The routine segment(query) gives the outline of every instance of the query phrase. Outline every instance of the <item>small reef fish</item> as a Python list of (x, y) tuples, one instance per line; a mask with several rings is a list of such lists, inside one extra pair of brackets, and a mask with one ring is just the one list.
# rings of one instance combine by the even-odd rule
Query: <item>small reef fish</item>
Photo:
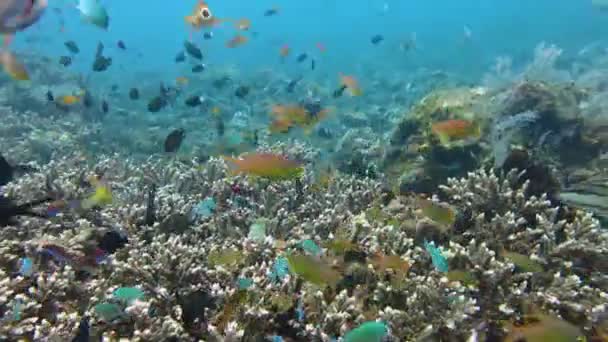
[(432, 263), (436, 270), (440, 272), (445, 273), (449, 271), (449, 267), (447, 259), (442, 254), (439, 248), (435, 246), (434, 242), (430, 242), (424, 241), (424, 247), (431, 257)]
[(174, 60), (175, 60), (176, 63), (180, 63), (185, 61), (186, 57), (186, 55), (184, 51), (180, 51), (176, 56)]
[(241, 99), (245, 98), (249, 93), (250, 92), (250, 88), (247, 86), (241, 85), (243, 86), (239, 86), (235, 91), (235, 96)]
[(280, 55), (282, 59), (284, 59), (289, 56), (289, 55), (291, 51), (289, 46), (287, 45), (283, 45), (279, 50), (279, 55)]
[(271, 108), (271, 113), (276, 119), (272, 122), (271, 122), (269, 130), (273, 133), (287, 133), (291, 127), (298, 126), (304, 129), (305, 133), (310, 133), (317, 123), (326, 117), (330, 110), (325, 109), (316, 111), (311, 111), (299, 105), (276, 105)]
[(209, 28), (214, 27), (220, 24), (223, 20), (215, 17), (212, 13), (209, 7), (205, 2), (206, 1), (199, 0), (195, 6), (191, 14), (185, 17), (185, 22), (191, 26), (194, 29), (198, 30), (202, 28)]
[(251, 22), (249, 19), (245, 18), (239, 20), (234, 23), (236, 29), (243, 31), (245, 31), (249, 30), (251, 26)]
[(308, 55), (305, 53), (301, 53), (303, 54), (298, 55), (296, 59), (297, 62), (300, 63), (304, 61), (308, 58)]
[(126, 50), (126, 46), (124, 42), (121, 40), (120, 39), (117, 43), (117, 47), (122, 50)]
[(307, 255), (292, 254), (287, 257), (290, 271), (296, 274), (304, 280), (319, 286), (329, 286), (335, 288), (342, 277), (340, 273), (327, 264), (314, 257)]
[(72, 58), (69, 56), (61, 56), (59, 59), (59, 64), (64, 65), (62, 66), (67, 67), (72, 64)]
[(384, 272), (388, 269), (392, 269), (396, 273), (402, 274), (403, 275), (407, 274), (410, 267), (409, 263), (401, 258), (399, 255), (385, 255), (381, 253), (377, 253), (371, 260), (373, 265), (377, 267), (380, 271)]
[(226, 47), (231, 48), (235, 48), (243, 45), (247, 43), (248, 42), (248, 38), (244, 36), (240, 35), (237, 34), (236, 36), (231, 39), (226, 43)]
[(359, 85), (358, 81), (352, 76), (345, 75), (341, 73), (339, 73), (339, 78), (341, 86), (344, 87), (349, 90), (351, 96), (361, 96), (363, 92)]
[(14, 80), (21, 81), (26, 81), (30, 79), (27, 71), (22, 63), (17, 59), (15, 55), (8, 51), (0, 52), (0, 63), (3, 67), (4, 71)]
[(273, 16), (278, 14), (280, 9), (276, 6), (273, 7), (264, 11), (264, 16), (268, 17)]
[(191, 70), (194, 73), (199, 73), (204, 71), (205, 69), (205, 65), (203, 64), (198, 64), (194, 66), (193, 66)]
[(136, 88), (131, 88), (129, 92), (129, 98), (132, 100), (138, 100), (139, 98), (139, 90)]
[(456, 216), (456, 212), (450, 207), (427, 199), (419, 198), (417, 203), (420, 208), (423, 215), (436, 222), (445, 225), (450, 226), (454, 223)]
[(239, 158), (225, 157), (224, 158), (230, 170), (234, 174), (246, 174), (276, 180), (293, 179), (298, 178), (302, 175), (304, 170), (302, 164), (297, 161), (291, 160), (284, 156), (270, 153), (254, 153), (247, 154)]
[(168, 134), (165, 140), (164, 145), (164, 151), (168, 153), (174, 153), (178, 151), (183, 141), (186, 136), (184, 128), (180, 128), (174, 130)]
[(107, 30), (109, 23), (109, 17), (107, 11), (104, 6), (101, 5), (98, 0), (80, 0), (77, 6), (77, 8), (81, 13), (84, 19), (89, 22), (102, 29)]
[(213, 37), (213, 32), (204, 32), (203, 34), (203, 38), (206, 40), (211, 40)]
[(437, 137), (442, 145), (449, 146), (451, 142), (474, 139), (478, 139), (481, 135), (481, 128), (478, 122), (460, 119), (453, 119), (438, 122), (431, 125), (431, 130)]
[(370, 40), (373, 45), (377, 45), (383, 41), (384, 39), (384, 37), (382, 35), (378, 34), (379, 35), (374, 35)]
[(530, 322), (527, 322), (522, 325), (517, 325), (511, 324), (507, 328), (508, 334), (504, 341), (509, 342), (523, 341), (532, 342), (565, 342), (582, 341), (581, 339), (584, 335), (580, 329), (574, 325), (566, 321), (551, 315), (541, 314), (531, 316)]
[(373, 321), (369, 321), (362, 324), (361, 325), (345, 334), (343, 341), (346, 342), (381, 342), (388, 333), (388, 329), (385, 323)]
[(196, 59), (201, 60), (203, 59), (203, 55), (201, 50), (194, 44), (188, 41), (184, 41), (184, 48), (187, 53), (187, 54)]
[(4, 46), (8, 46), (11, 42), (14, 34), (19, 31), (22, 31), (31, 26), (39, 20), (48, 6), (48, 0), (42, 0), (34, 1), (30, 0), (2, 0), (0, 3), (0, 33), (4, 34)]
[(66, 41), (64, 44), (70, 53), (74, 54), (78, 54), (80, 51), (78, 46), (75, 41), (69, 40), (71, 41)]
[(77, 96), (73, 95), (66, 95), (58, 97), (58, 101), (59, 103), (65, 105), (73, 105), (80, 102), (81, 100), (81, 98)]

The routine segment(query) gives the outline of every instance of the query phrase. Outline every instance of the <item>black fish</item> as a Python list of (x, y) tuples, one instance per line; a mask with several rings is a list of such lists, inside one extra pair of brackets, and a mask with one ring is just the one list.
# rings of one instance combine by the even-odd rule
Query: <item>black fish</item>
[(286, 89), (287, 92), (289, 93), (293, 93), (294, 90), (296, 85), (297, 85), (302, 78), (303, 77), (300, 77), (290, 81), (287, 86)]
[(275, 8), (271, 8), (273, 9), (269, 9), (264, 12), (264, 16), (268, 16), (267, 17), (276, 15), (277, 13), (278, 15), (278, 10)]
[(235, 96), (242, 99), (247, 96), (250, 90), (249, 87), (245, 86), (240, 86), (236, 89), (235, 94)]
[(176, 55), (175, 60), (176, 63), (180, 63), (184, 61), (186, 57), (184, 52), (182, 51)]
[(123, 49), (121, 50), (126, 50), (126, 46), (124, 42), (121, 40), (120, 39), (117, 43), (118, 48)]
[(6, 160), (1, 154), (0, 156), (0, 186), (1, 186), (5, 185), (13, 179), (14, 169)]
[(301, 53), (303, 54), (298, 55), (297, 59), (295, 60), (299, 63), (300, 63), (306, 60), (308, 57), (306, 53)]
[(90, 329), (89, 318), (85, 315), (81, 320), (79, 324), (76, 336), (72, 339), (72, 342), (88, 342), (90, 338)]
[(315, 68), (316, 64), (314, 59), (311, 59), (311, 70), (315, 70)]
[(203, 35), (203, 36), (205, 40), (209, 40), (213, 38), (213, 33), (211, 32), (205, 32)]
[(153, 113), (158, 112), (163, 108), (165, 107), (167, 103), (165, 99), (160, 96), (156, 96), (150, 100), (147, 106), (148, 111)]
[(85, 90), (83, 98), (83, 104), (86, 108), (90, 108), (93, 104), (93, 98), (89, 91), (87, 91)]
[(192, 57), (197, 59), (202, 60), (203, 56), (201, 51), (197, 46), (192, 43), (188, 41), (184, 41), (184, 47), (187, 53)]
[(46, 198), (39, 200), (33, 201), (23, 204), (18, 205), (6, 197), (0, 196), (0, 227), (6, 226), (14, 223), (13, 218), (20, 216), (38, 217), (43, 218), (49, 218), (45, 215), (32, 210), (33, 207), (53, 200), (50, 198)]
[(101, 72), (107, 70), (107, 69), (112, 63), (112, 58), (107, 58), (103, 56), (97, 56), (93, 64), (92, 70), (97, 72)]
[(192, 67), (192, 72), (195, 73), (199, 73), (205, 70), (205, 65), (203, 64), (198, 64)]
[(179, 149), (185, 136), (185, 130), (181, 128), (180, 129), (176, 129), (171, 132), (166, 138), (164, 144), (164, 148), (165, 152), (172, 153), (177, 152)]
[(47, 100), (51, 102), (55, 101), (54, 100), (54, 97), (52, 92), (49, 89), (46, 94)]
[(185, 100), (185, 104), (190, 107), (194, 107), (199, 106), (202, 102), (199, 95), (194, 95), (189, 97)]
[(224, 76), (222, 77), (217, 79), (212, 82), (213, 87), (220, 89), (227, 85), (227, 83), (231, 81), (231, 78), (228, 76)]
[(104, 114), (109, 112), (109, 107), (108, 103), (104, 100), (102, 100), (102, 105), (101, 107)]
[(116, 84), (112, 84), (110, 89), (111, 89), (112, 92), (116, 92), (118, 90), (119, 86)]
[(131, 88), (129, 92), (129, 98), (132, 100), (138, 100), (139, 98), (139, 92), (137, 88)]
[(71, 41), (66, 41), (64, 44), (69, 51), (74, 54), (76, 54), (80, 52), (79, 48), (75, 42), (70, 40)]
[(123, 247), (128, 243), (128, 239), (126, 235), (116, 230), (106, 232), (98, 243), (98, 247), (103, 250), (109, 254), (112, 254), (119, 249)]
[(104, 45), (100, 42), (98, 42), (97, 48), (96, 50), (95, 59), (92, 67), (93, 71), (100, 72), (107, 70), (107, 69), (112, 63), (112, 58), (104, 57), (103, 55)]
[(63, 65), (65, 67), (70, 66), (72, 62), (72, 58), (69, 56), (61, 56), (59, 59), (59, 64)]
[(379, 35), (374, 35), (370, 40), (373, 45), (377, 45), (378, 44), (384, 40), (384, 38), (383, 36), (378, 34)]
[(348, 86), (344, 85), (334, 91), (333, 93), (333, 97), (336, 98), (341, 97)]

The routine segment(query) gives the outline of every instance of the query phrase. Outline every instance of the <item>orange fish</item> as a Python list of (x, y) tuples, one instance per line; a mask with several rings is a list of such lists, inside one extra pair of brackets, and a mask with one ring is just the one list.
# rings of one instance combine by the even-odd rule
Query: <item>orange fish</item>
[(64, 95), (59, 98), (59, 102), (62, 104), (67, 105), (72, 105), (79, 102), (81, 98), (74, 95)]
[(177, 77), (176, 78), (176, 83), (180, 85), (187, 85), (189, 82), (188, 78), (181, 76)]
[(214, 27), (220, 24), (224, 20), (214, 17), (208, 5), (203, 0), (199, 0), (195, 6), (192, 14), (185, 17), (185, 22), (195, 29), (198, 30), (202, 28), (209, 28)]
[(229, 48), (235, 48), (239, 46), (244, 45), (248, 40), (248, 38), (244, 36), (240, 35), (237, 34), (237, 35), (227, 42), (226, 45)]
[(453, 141), (458, 141), (471, 139), (478, 139), (481, 135), (481, 129), (479, 124), (473, 121), (458, 119), (448, 120), (442, 121), (432, 124), (431, 130), (439, 139), (441, 144), (445, 146), (449, 145)]
[(228, 165), (230, 172), (234, 174), (246, 174), (266, 178), (273, 180), (284, 180), (298, 178), (302, 175), (304, 170), (302, 164), (297, 161), (291, 160), (282, 155), (269, 153), (254, 153), (247, 154), (239, 158), (223, 157)]
[(345, 75), (341, 73), (339, 73), (340, 84), (348, 89), (352, 97), (353, 96), (359, 96), (363, 93), (359, 85), (357, 80), (352, 76)]
[(271, 112), (276, 118), (271, 124), (270, 129), (271, 132), (276, 132), (285, 133), (292, 127), (297, 125), (303, 128), (306, 134), (309, 134), (312, 128), (320, 121), (326, 117), (329, 112), (327, 109), (322, 109), (315, 113), (313, 113), (298, 105), (276, 105), (272, 107)]
[(384, 272), (388, 269), (392, 269), (395, 273), (407, 274), (410, 267), (409, 263), (401, 258), (399, 255), (385, 255), (382, 253), (377, 253), (372, 259), (372, 264), (382, 271)]
[(288, 45), (284, 45), (280, 48), (279, 53), (282, 58), (283, 58), (287, 57), (290, 53), (290, 49)]
[(0, 53), (0, 63), (3, 67), (5, 72), (14, 80), (22, 81), (29, 80), (29, 75), (27, 71), (21, 62), (17, 59), (15, 55), (7, 51), (3, 51), (5, 52)]
[(251, 26), (251, 21), (248, 19), (246, 17), (235, 22), (235, 26), (238, 30), (247, 31)]

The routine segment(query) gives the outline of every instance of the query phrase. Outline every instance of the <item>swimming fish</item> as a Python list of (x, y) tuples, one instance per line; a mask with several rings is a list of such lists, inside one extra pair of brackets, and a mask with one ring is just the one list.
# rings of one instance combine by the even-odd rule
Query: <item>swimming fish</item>
[(321, 261), (314, 257), (306, 255), (290, 254), (292, 255), (287, 256), (290, 271), (296, 274), (304, 280), (319, 286), (328, 286), (335, 287), (343, 276), (340, 273), (332, 268), (331, 266)]
[(241, 85), (243, 86), (239, 86), (235, 91), (235, 96), (242, 99), (246, 97), (249, 93), (250, 89), (248, 86)]
[(300, 63), (304, 61), (308, 58), (308, 55), (305, 53), (301, 53), (303, 54), (298, 55), (296, 59), (297, 62)]
[(59, 64), (63, 65), (65, 67), (70, 66), (72, 62), (72, 58), (69, 56), (61, 56), (59, 59)]
[(417, 202), (418, 205), (425, 216), (438, 223), (450, 226), (454, 223), (456, 216), (456, 212), (450, 207), (427, 199), (419, 198)]
[(102, 29), (107, 30), (109, 23), (109, 17), (107, 11), (104, 6), (101, 5), (98, 0), (79, 0), (77, 8), (81, 13), (84, 19), (89, 22)]
[(131, 88), (129, 92), (129, 98), (132, 100), (138, 100), (139, 98), (139, 90), (136, 88)]
[(15, 55), (8, 51), (0, 52), (0, 63), (3, 67), (4, 71), (14, 80), (21, 81), (25, 81), (29, 80), (29, 75), (23, 64), (17, 59)]
[(432, 260), (432, 263), (437, 271), (445, 273), (449, 271), (448, 261), (442, 254), (440, 248), (436, 247), (433, 241), (429, 242), (425, 241), (424, 246), (426, 250), (430, 255)]
[(584, 334), (578, 327), (566, 321), (551, 315), (539, 314), (529, 319), (532, 322), (527, 322), (522, 325), (516, 325), (512, 324), (507, 328), (508, 334), (504, 341), (509, 342), (523, 341), (530, 342), (570, 342), (579, 341)]
[(180, 63), (186, 60), (186, 56), (184, 51), (181, 51), (176, 55), (175, 60), (176, 63)]
[(373, 321), (369, 321), (362, 324), (356, 328), (348, 332), (344, 337), (344, 342), (381, 342), (388, 333), (388, 329), (385, 323)]
[(200, 49), (194, 44), (188, 41), (184, 41), (184, 47), (187, 53), (192, 57), (196, 59), (200, 60), (204, 57)]
[(51, 198), (45, 198), (38, 200), (33, 201), (22, 204), (17, 204), (8, 198), (0, 195), (0, 227), (6, 226), (14, 223), (13, 219), (18, 216), (24, 216), (44, 218), (48, 218), (45, 214), (39, 213), (33, 210), (32, 208), (41, 204), (51, 201)]
[(344, 87), (349, 90), (351, 96), (359, 96), (363, 93), (361, 89), (357, 80), (352, 76), (345, 75), (341, 73), (339, 73), (339, 77), (341, 86)]
[(240, 158), (224, 157), (230, 171), (234, 174), (246, 174), (274, 180), (281, 180), (298, 178), (302, 175), (304, 171), (302, 163), (289, 159), (283, 155), (268, 153), (252, 153), (244, 155)]
[(73, 41), (72, 40), (64, 42), (64, 44), (69, 51), (70, 52), (73, 54), (78, 54), (80, 51), (78, 45)]
[(235, 48), (243, 45), (247, 43), (248, 42), (248, 38), (244, 36), (238, 34), (236, 35), (226, 43), (226, 47), (231, 48)]
[(59, 97), (58, 100), (59, 103), (65, 105), (72, 105), (80, 102), (81, 98), (77, 96), (73, 95), (66, 95)]
[(126, 50), (126, 46), (124, 42), (121, 40), (120, 39), (117, 43), (117, 47), (121, 49), (122, 50)]
[(270, 126), (270, 131), (276, 133), (276, 132), (285, 133), (291, 128), (297, 126), (303, 128), (305, 133), (309, 134), (316, 124), (326, 117), (330, 110), (320, 108), (320, 104), (318, 108), (313, 106), (287, 105), (276, 105), (272, 107), (271, 112), (275, 119)]
[(203, 34), (203, 38), (206, 40), (211, 40), (213, 37), (213, 32), (204, 32)]
[(382, 35), (378, 34), (379, 35), (374, 35), (370, 40), (373, 45), (377, 45), (384, 40), (384, 37)]
[(203, 0), (199, 0), (195, 6), (191, 14), (185, 17), (185, 22), (191, 26), (194, 29), (198, 30), (202, 28), (210, 28), (219, 25), (223, 20), (216, 18), (212, 13), (208, 5)]
[(452, 141), (465, 141), (471, 139), (478, 139), (481, 135), (481, 128), (478, 122), (460, 119), (453, 119), (438, 122), (431, 125), (431, 130), (438, 138), (441, 144), (448, 147)]
[(249, 19), (245, 18), (239, 20), (234, 23), (236, 29), (243, 31), (248, 31), (251, 26), (251, 22)]
[(264, 16), (268, 16), (266, 17), (277, 15), (279, 12), (279, 7), (275, 7), (277, 6), (273, 7), (264, 11)]
[(194, 73), (199, 73), (205, 70), (205, 65), (203, 64), (196, 64), (198, 65), (194, 65), (191, 70)]
[(174, 130), (168, 134), (165, 140), (164, 145), (164, 151), (168, 153), (174, 153), (178, 151), (182, 143), (182, 142), (186, 135), (185, 136), (185, 131), (183, 128), (179, 128)]

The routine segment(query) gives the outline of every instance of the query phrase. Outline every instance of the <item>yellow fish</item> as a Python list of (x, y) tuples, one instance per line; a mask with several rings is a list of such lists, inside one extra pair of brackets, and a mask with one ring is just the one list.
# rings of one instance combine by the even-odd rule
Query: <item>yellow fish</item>
[(64, 105), (72, 105), (79, 102), (80, 101), (80, 97), (73, 95), (64, 95), (59, 98), (59, 102)]

